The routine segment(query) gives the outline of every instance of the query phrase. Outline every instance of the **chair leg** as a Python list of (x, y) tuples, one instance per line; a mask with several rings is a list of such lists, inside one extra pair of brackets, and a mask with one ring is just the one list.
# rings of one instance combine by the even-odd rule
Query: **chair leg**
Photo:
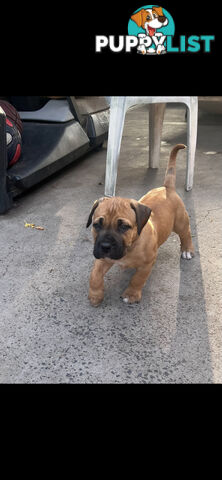
[(109, 132), (107, 152), (106, 167), (105, 190), (105, 196), (111, 197), (115, 196), (117, 176), (119, 159), (122, 137), (124, 125), (125, 116), (126, 112), (126, 97), (112, 97), (111, 103), (110, 114), (110, 119)]
[(188, 108), (188, 115), (187, 138), (187, 146), (188, 144), (187, 160), (186, 183), (185, 187), (186, 191), (190, 191), (193, 187), (193, 183), (195, 163), (195, 157), (197, 140), (198, 118), (198, 97), (191, 97), (190, 105)]
[(160, 150), (161, 143), (162, 131), (164, 116), (166, 105), (165, 103), (159, 103), (150, 105), (149, 124), (149, 167), (154, 168), (159, 168)]

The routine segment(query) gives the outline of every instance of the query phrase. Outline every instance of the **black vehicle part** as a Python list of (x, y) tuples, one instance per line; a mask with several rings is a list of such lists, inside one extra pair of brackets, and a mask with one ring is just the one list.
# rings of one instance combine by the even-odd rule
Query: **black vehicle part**
[(12, 197), (8, 191), (7, 184), (7, 172), (8, 160), (7, 156), (6, 135), (6, 124), (5, 115), (4, 111), (0, 108), (0, 214), (4, 213), (10, 209), (12, 205)]
[(109, 114), (109, 104), (105, 97), (67, 97), (59, 99), (46, 99), (42, 97), (9, 97), (4, 99), (13, 101), (15, 108), (20, 106), (19, 113), (23, 123), (22, 148), (22, 154), (18, 162), (7, 171), (5, 137), (5, 115), (4, 122), (1, 118), (0, 141), (0, 213), (6, 212), (12, 205), (12, 198), (40, 182), (82, 156), (91, 150), (100, 147), (108, 136)]
[(38, 110), (44, 106), (48, 101), (49, 99), (46, 98), (42, 96), (10, 96), (9, 95), (8, 100), (18, 111), (33, 111)]
[[(11, 186), (13, 184), (17, 189), (21, 190), (28, 189), (69, 164), (89, 150), (89, 139), (79, 124), (74, 120), (66, 123), (45, 123), (25, 122), (23, 128), (23, 151), (21, 160), (7, 171)], [(41, 137), (41, 148), (39, 148), (39, 140)]]

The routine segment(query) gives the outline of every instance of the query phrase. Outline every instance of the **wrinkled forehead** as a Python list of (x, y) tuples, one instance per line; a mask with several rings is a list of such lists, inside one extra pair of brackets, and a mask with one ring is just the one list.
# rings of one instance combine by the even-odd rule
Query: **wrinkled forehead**
[(103, 217), (107, 224), (111, 224), (119, 219), (126, 219), (130, 222), (135, 222), (135, 214), (133, 210), (130, 205), (130, 199), (121, 199), (117, 197), (112, 198), (107, 198), (102, 202), (99, 205), (95, 212), (94, 219), (98, 218)]

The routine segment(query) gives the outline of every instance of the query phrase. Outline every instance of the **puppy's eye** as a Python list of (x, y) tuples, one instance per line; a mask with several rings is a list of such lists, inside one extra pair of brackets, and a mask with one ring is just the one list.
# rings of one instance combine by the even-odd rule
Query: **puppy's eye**
[(94, 223), (93, 226), (96, 231), (100, 231), (102, 229), (102, 225), (98, 223)]
[(101, 230), (103, 226), (104, 218), (102, 217), (98, 219), (98, 221), (93, 224), (93, 226), (96, 231), (100, 231)]
[(153, 13), (153, 16), (154, 18), (158, 18), (158, 15), (155, 13)]
[(149, 14), (146, 18), (148, 20), (152, 19), (151, 18)]
[(124, 233), (128, 231), (128, 230), (132, 228), (130, 225), (122, 224), (120, 225), (119, 225), (118, 229), (120, 233)]

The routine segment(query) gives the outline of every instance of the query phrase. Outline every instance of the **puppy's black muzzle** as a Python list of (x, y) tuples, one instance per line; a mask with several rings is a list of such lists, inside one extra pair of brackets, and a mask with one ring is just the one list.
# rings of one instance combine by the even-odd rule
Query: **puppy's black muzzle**
[(124, 243), (122, 238), (121, 235), (113, 231), (114, 232), (107, 231), (109, 232), (101, 232), (97, 237), (94, 248), (94, 252), (93, 252), (96, 259), (107, 258), (109, 258), (115, 260), (121, 259), (124, 255)]

